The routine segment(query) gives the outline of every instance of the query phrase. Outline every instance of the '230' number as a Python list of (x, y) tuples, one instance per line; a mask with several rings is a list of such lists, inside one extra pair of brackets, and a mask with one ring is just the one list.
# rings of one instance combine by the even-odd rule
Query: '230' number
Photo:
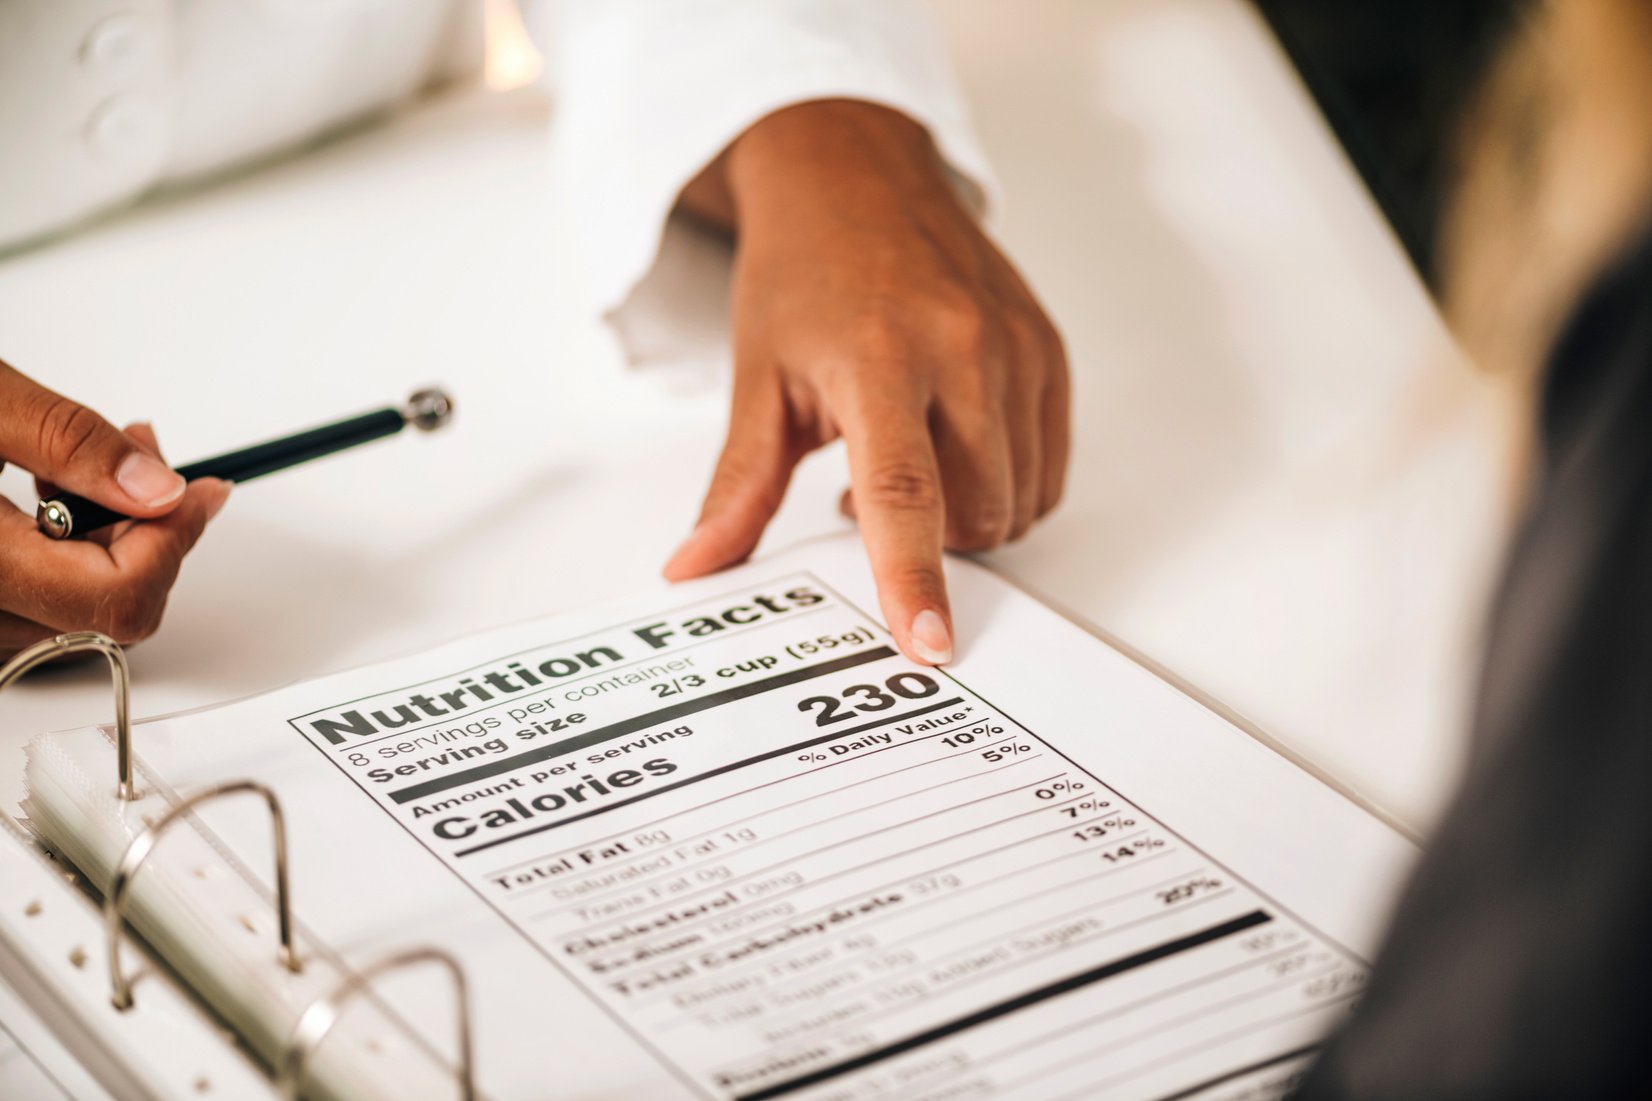
[(939, 691), (939, 684), (927, 675), (915, 672), (901, 672), (889, 677), (882, 687), (870, 684), (858, 684), (847, 687), (841, 693), (842, 699), (825, 696), (808, 697), (798, 703), (798, 711), (815, 712), (816, 726), (824, 726), (854, 718), (856, 714), (884, 711), (899, 703), (898, 697), (914, 700), (931, 696)]

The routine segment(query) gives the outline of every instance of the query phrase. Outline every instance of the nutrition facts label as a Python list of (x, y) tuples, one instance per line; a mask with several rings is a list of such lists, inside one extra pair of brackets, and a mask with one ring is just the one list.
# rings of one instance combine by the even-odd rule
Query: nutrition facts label
[(740, 1101), (888, 1098), (1259, 1098), (1280, 1094), (1364, 984), (1364, 965), (1109, 784), (1105, 766), (1080, 767), (1061, 748), (1086, 735), (1083, 710), (1063, 730), (1034, 730), (948, 674), (905, 661), (875, 622), (817, 577), (801, 573), (289, 720), (555, 967), (578, 983), (674, 1072), (690, 1094)]

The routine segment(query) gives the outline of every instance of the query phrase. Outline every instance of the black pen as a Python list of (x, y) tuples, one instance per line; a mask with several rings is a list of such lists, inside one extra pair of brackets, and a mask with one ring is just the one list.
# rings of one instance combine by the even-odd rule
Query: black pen
[[(186, 481), (210, 477), (240, 483), (316, 458), (394, 434), (410, 423), (422, 431), (432, 431), (448, 423), (453, 413), (453, 400), (442, 390), (426, 389), (414, 392), (403, 406), (392, 406), (175, 468)], [(55, 540), (80, 536), (130, 517), (74, 494), (62, 494), (39, 502), (36, 513), (38, 530)]]

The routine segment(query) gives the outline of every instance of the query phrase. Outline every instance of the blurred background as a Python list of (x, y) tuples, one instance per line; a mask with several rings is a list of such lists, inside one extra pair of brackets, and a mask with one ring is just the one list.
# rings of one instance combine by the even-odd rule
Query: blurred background
[[(949, 46), (1002, 190), (990, 224), (1064, 331), (1075, 376), (1077, 440), (1069, 497), (1058, 515), (989, 563), (1222, 701), (1296, 755), (1418, 831), (1432, 822), (1457, 772), (1484, 608), (1517, 485), (1527, 401), (1518, 383), (1471, 367), (1452, 343), (1405, 247), (1266, 22), (1246, 0), (925, 0)], [(649, 348), (649, 367), (627, 367), (615, 331), (598, 315), (574, 240), (585, 212), (571, 208), (540, 51), (510, 2), (491, 0), (445, 41), (456, 51), (449, 80), (282, 155), (176, 182), (0, 259), (0, 357), (117, 420), (152, 419), (171, 458), (182, 461), (393, 400), (432, 380), (454, 391), (461, 412), (451, 432), (313, 464), (238, 493), (175, 589), (165, 629), (134, 656), (139, 714), (199, 706), (645, 586), (689, 526), (720, 443), (727, 402), (721, 246), (702, 241), (653, 288), (631, 335)], [(87, 64), (88, 139), (112, 163), (144, 146), (144, 49), (163, 4), (130, 2)], [(807, 460), (765, 547), (841, 528), (842, 455), (832, 449)], [(105, 718), (102, 673), (85, 670), (20, 688), (7, 728), (27, 732)], [(350, 4), (265, 4), (278, 18), (339, 19)], [(28, 482), (7, 471), (0, 490), (32, 503)], [(0, 771), (0, 798), (15, 800), (15, 768)], [(0, 102), (19, 104), (15, 68)], [(0, 21), (31, 6), (6, 0)]]

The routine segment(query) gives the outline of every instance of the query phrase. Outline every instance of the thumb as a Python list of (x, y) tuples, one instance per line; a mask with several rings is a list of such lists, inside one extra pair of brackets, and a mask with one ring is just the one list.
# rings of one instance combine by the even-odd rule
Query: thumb
[(751, 554), (782, 500), (798, 455), (788, 441), (786, 408), (778, 386), (771, 389), (763, 383), (737, 382), (731, 408), (729, 429), (694, 531), (666, 564), (663, 574), (672, 581), (699, 576), (743, 560)]
[(156, 584), (163, 594), (177, 576), (185, 557), (200, 538), (209, 521), (222, 509), (232, 490), (231, 482), (203, 477), (192, 483), (178, 505), (165, 517), (146, 523), (131, 525), (108, 545), (109, 556), (124, 575)]
[[(124, 426), (122, 430), (139, 448), (148, 452), (165, 462), (165, 456), (161, 451), (152, 425), (145, 422), (135, 422)], [(35, 476), (36, 495), (43, 500), (59, 496), (65, 491), (63, 487), (55, 484), (46, 478)]]
[(129, 515), (149, 517), (166, 513), (183, 495), (186, 482), (160, 459), (91, 410), (40, 385), (7, 365), (0, 364), (0, 457), (16, 462), (45, 481)]

